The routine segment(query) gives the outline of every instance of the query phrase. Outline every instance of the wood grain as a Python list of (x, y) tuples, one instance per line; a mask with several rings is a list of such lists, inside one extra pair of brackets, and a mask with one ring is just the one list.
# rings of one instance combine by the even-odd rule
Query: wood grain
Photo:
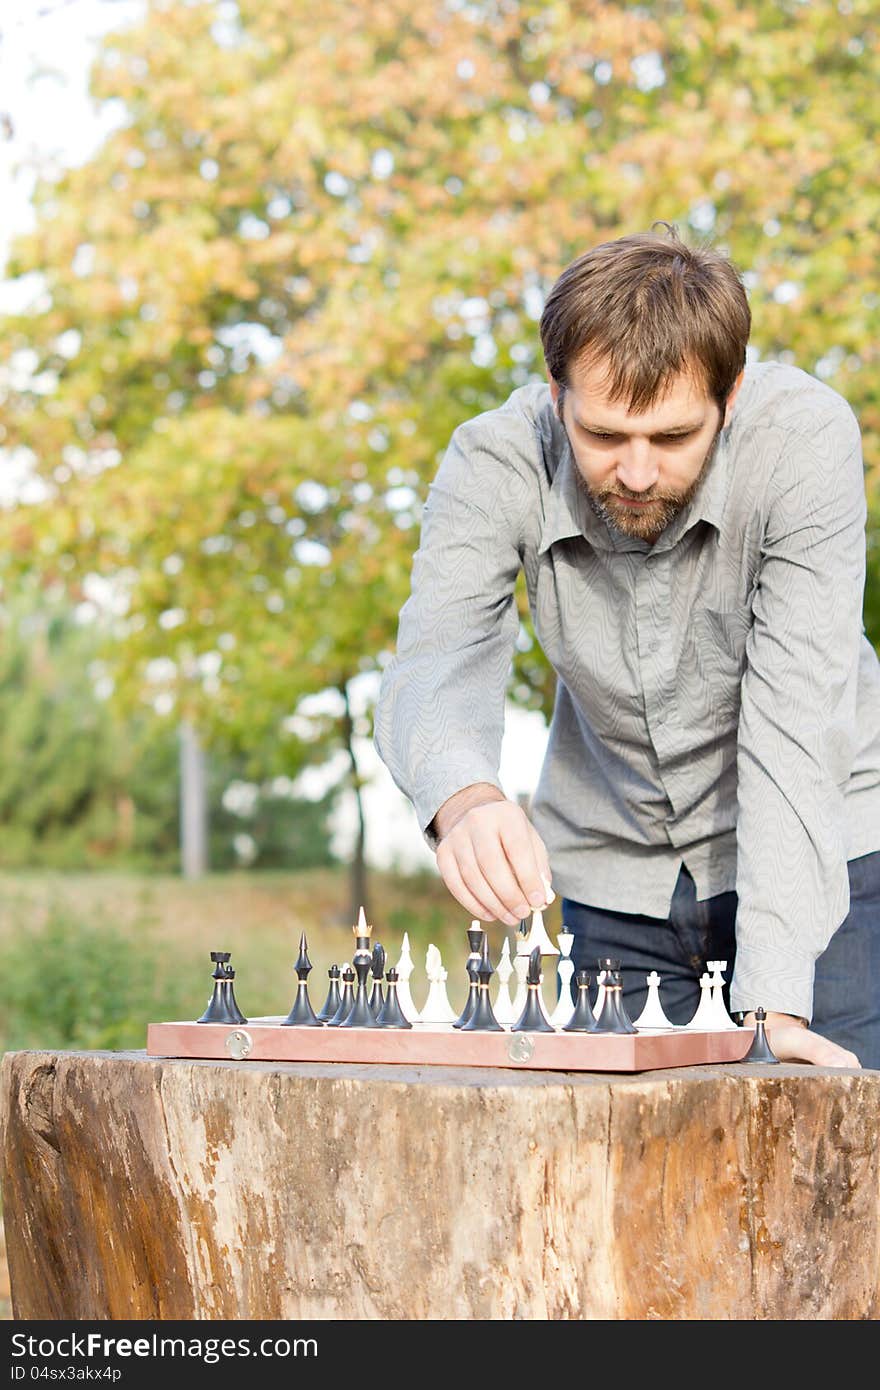
[(778, 1319), (876, 1317), (880, 1268), (880, 1161), (877, 1150), (880, 1073), (720, 1066), (621, 1076), (466, 1068), (159, 1060), (131, 1054), (8, 1053), (2, 1063), (2, 1174), (14, 1313), (19, 1318), (372, 1318)]

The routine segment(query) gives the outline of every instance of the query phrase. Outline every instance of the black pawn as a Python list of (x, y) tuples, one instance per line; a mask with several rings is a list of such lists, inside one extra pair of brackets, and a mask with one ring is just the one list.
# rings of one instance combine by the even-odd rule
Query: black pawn
[(240, 1010), (235, 997), (234, 988), (235, 971), (227, 965), (225, 969), (225, 978), (224, 987), (227, 992), (227, 1007), (234, 1023), (239, 1024), (247, 1023), (247, 1019)]
[(397, 987), (399, 976), (397, 970), (393, 968), (387, 972), (386, 979), (388, 984), (383, 1007), (376, 1021), (379, 1027), (403, 1029), (412, 1029), (412, 1024), (405, 1016), (400, 1006), (397, 991)]
[(504, 1030), (495, 1017), (489, 994), (491, 976), (495, 973), (489, 956), (488, 935), (485, 931), (481, 931), (481, 949), (480, 962), (477, 974), (479, 983), (477, 1002), (467, 1022), (461, 1025), (461, 1031), (482, 1031), (503, 1032)]
[(372, 990), (369, 1001), (370, 1008), (375, 1018), (381, 1013), (384, 1003), (382, 983), (386, 959), (386, 953), (381, 944), (376, 943), (373, 948), (371, 959), (371, 968), (373, 980)]
[(298, 982), (296, 998), (289, 1014), (281, 1026), (321, 1027), (322, 1023), (315, 1014), (308, 996), (307, 978), (313, 967), (308, 957), (306, 937), (304, 931), (301, 935), (299, 955), (295, 967)]
[(468, 1021), (472, 1015), (477, 1003), (478, 973), (481, 954), (482, 939), (485, 934), (482, 929), (471, 928), (466, 931), (470, 950), (465, 966), (469, 982), (468, 993), (464, 1007), (459, 1017), (452, 1026), (460, 1030)]
[(327, 970), (330, 983), (327, 996), (324, 1004), (316, 1016), (320, 1022), (329, 1023), (339, 1008), (341, 1001), (339, 982), (341, 973), (338, 965), (334, 964)]
[(521, 1016), (513, 1026), (511, 1031), (540, 1032), (554, 1033), (555, 1029), (550, 1023), (544, 1012), (540, 995), (540, 982), (541, 952), (538, 946), (530, 953), (527, 980), (527, 1000)]
[(598, 1030), (589, 997), (590, 974), (585, 970), (579, 970), (576, 975), (578, 995), (572, 1016), (568, 1024), (564, 1025), (563, 1031), (585, 1033), (594, 1033)]
[(598, 961), (599, 969), (605, 972), (603, 1005), (596, 1023), (596, 1032), (623, 1035), (634, 1035), (638, 1031), (629, 1018), (622, 1001), (622, 982), (619, 961), (611, 959), (602, 959)]
[(368, 1028), (377, 1028), (377, 1022), (372, 1012), (367, 991), (367, 979), (369, 975), (371, 962), (369, 958), (355, 960), (355, 970), (358, 982), (353, 1006), (351, 1011), (339, 1026), (343, 1028), (359, 1027)]
[(233, 1024), (243, 1020), (239, 1020), (237, 1004), (233, 1013), (230, 1008), (228, 981), (228, 963), (231, 952), (218, 952), (212, 951), (209, 956), (214, 964), (212, 975), (214, 983), (211, 997), (204, 1013), (196, 1022), (201, 1023), (214, 1023)]
[(766, 1012), (761, 1006), (755, 1010), (755, 1035), (749, 1050), (742, 1061), (747, 1064), (779, 1064), (779, 1060), (772, 1051), (766, 1036), (765, 1029)]
[(353, 1008), (354, 1002), (353, 984), (356, 974), (350, 965), (346, 965), (342, 972), (343, 990), (338, 1010), (328, 1022), (327, 1026), (336, 1027), (341, 1025)]

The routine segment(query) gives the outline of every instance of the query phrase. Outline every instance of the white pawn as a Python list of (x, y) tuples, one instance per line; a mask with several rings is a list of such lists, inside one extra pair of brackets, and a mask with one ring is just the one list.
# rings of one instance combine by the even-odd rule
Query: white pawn
[(574, 970), (574, 964), (570, 957), (574, 936), (563, 926), (563, 930), (556, 935), (561, 952), (557, 965), (559, 984), (559, 992), (558, 1001), (549, 1021), (556, 1028), (564, 1027), (571, 1019), (574, 1009), (570, 986)]
[(532, 914), (531, 929), (526, 939), (527, 945), (525, 952), (527, 957), (536, 947), (540, 948), (542, 958), (549, 955), (559, 956), (561, 951), (553, 944), (544, 925), (542, 912), (536, 909)]
[(420, 1016), (420, 1022), (424, 1024), (443, 1024), (456, 1022), (458, 1015), (451, 1009), (446, 990), (447, 971), (443, 968), (440, 951), (431, 943), (427, 948), (426, 963), (426, 971), (429, 982), (429, 990), (427, 999)]
[(685, 1026), (688, 1030), (707, 1031), (715, 1030), (714, 1013), (712, 998), (712, 982), (709, 973), (704, 973), (700, 980), (701, 998), (694, 1016)]
[(408, 1021), (412, 1023), (419, 1021), (420, 1015), (412, 999), (409, 982), (414, 968), (408, 938), (408, 933), (404, 933), (401, 952), (396, 968), (399, 978), (397, 990), (397, 995), (401, 1010)]
[(726, 1031), (738, 1028), (728, 1013), (723, 996), (723, 973), (727, 968), (727, 961), (707, 962), (707, 967), (711, 974), (712, 983), (713, 1029), (720, 1031)]
[(499, 984), (498, 993), (493, 1007), (496, 1021), (504, 1026), (508, 1026), (517, 1020), (518, 1016), (515, 1012), (509, 989), (509, 981), (513, 972), (513, 966), (510, 957), (510, 947), (509, 938), (505, 936), (500, 960), (497, 969)]
[(517, 979), (517, 986), (512, 1005), (513, 1021), (517, 1021), (521, 1015), (526, 1005), (528, 994), (527, 977), (529, 966), (529, 955), (528, 938), (518, 934), (513, 966)]
[(640, 1030), (672, 1029), (674, 1025), (669, 1021), (664, 1012), (660, 1001), (659, 990), (661, 978), (655, 970), (646, 976), (648, 991), (645, 1005), (639, 1017), (633, 1020), (634, 1025)]

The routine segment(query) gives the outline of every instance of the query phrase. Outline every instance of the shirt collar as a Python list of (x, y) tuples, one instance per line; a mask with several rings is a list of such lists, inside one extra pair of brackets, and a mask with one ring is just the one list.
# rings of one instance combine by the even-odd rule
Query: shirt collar
[(652, 547), (644, 541), (622, 535), (611, 528), (593, 510), (578, 477), (577, 469), (566, 432), (550, 403), (541, 420), (541, 432), (545, 453), (551, 468), (555, 465), (538, 552), (543, 555), (555, 541), (582, 535), (595, 548), (607, 551), (629, 551), (656, 553), (671, 549), (698, 521), (705, 521), (721, 533), (730, 478), (728, 429), (721, 431), (706, 475), (696, 496), (662, 533)]

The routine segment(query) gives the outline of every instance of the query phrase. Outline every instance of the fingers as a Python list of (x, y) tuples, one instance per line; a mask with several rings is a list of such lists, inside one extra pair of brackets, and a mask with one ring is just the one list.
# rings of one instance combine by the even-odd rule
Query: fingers
[(798, 1026), (782, 1025), (768, 1027), (767, 1033), (771, 1048), (780, 1061), (805, 1062), (820, 1067), (859, 1069), (861, 1064), (855, 1054), (821, 1035)]
[(480, 919), (497, 919), (513, 927), (533, 910), (545, 907), (553, 899), (549, 863), (545, 847), (520, 807), (508, 802), (496, 802), (475, 807), (461, 818), (441, 841), (437, 851), (438, 866), (447, 886), (460, 903)]

